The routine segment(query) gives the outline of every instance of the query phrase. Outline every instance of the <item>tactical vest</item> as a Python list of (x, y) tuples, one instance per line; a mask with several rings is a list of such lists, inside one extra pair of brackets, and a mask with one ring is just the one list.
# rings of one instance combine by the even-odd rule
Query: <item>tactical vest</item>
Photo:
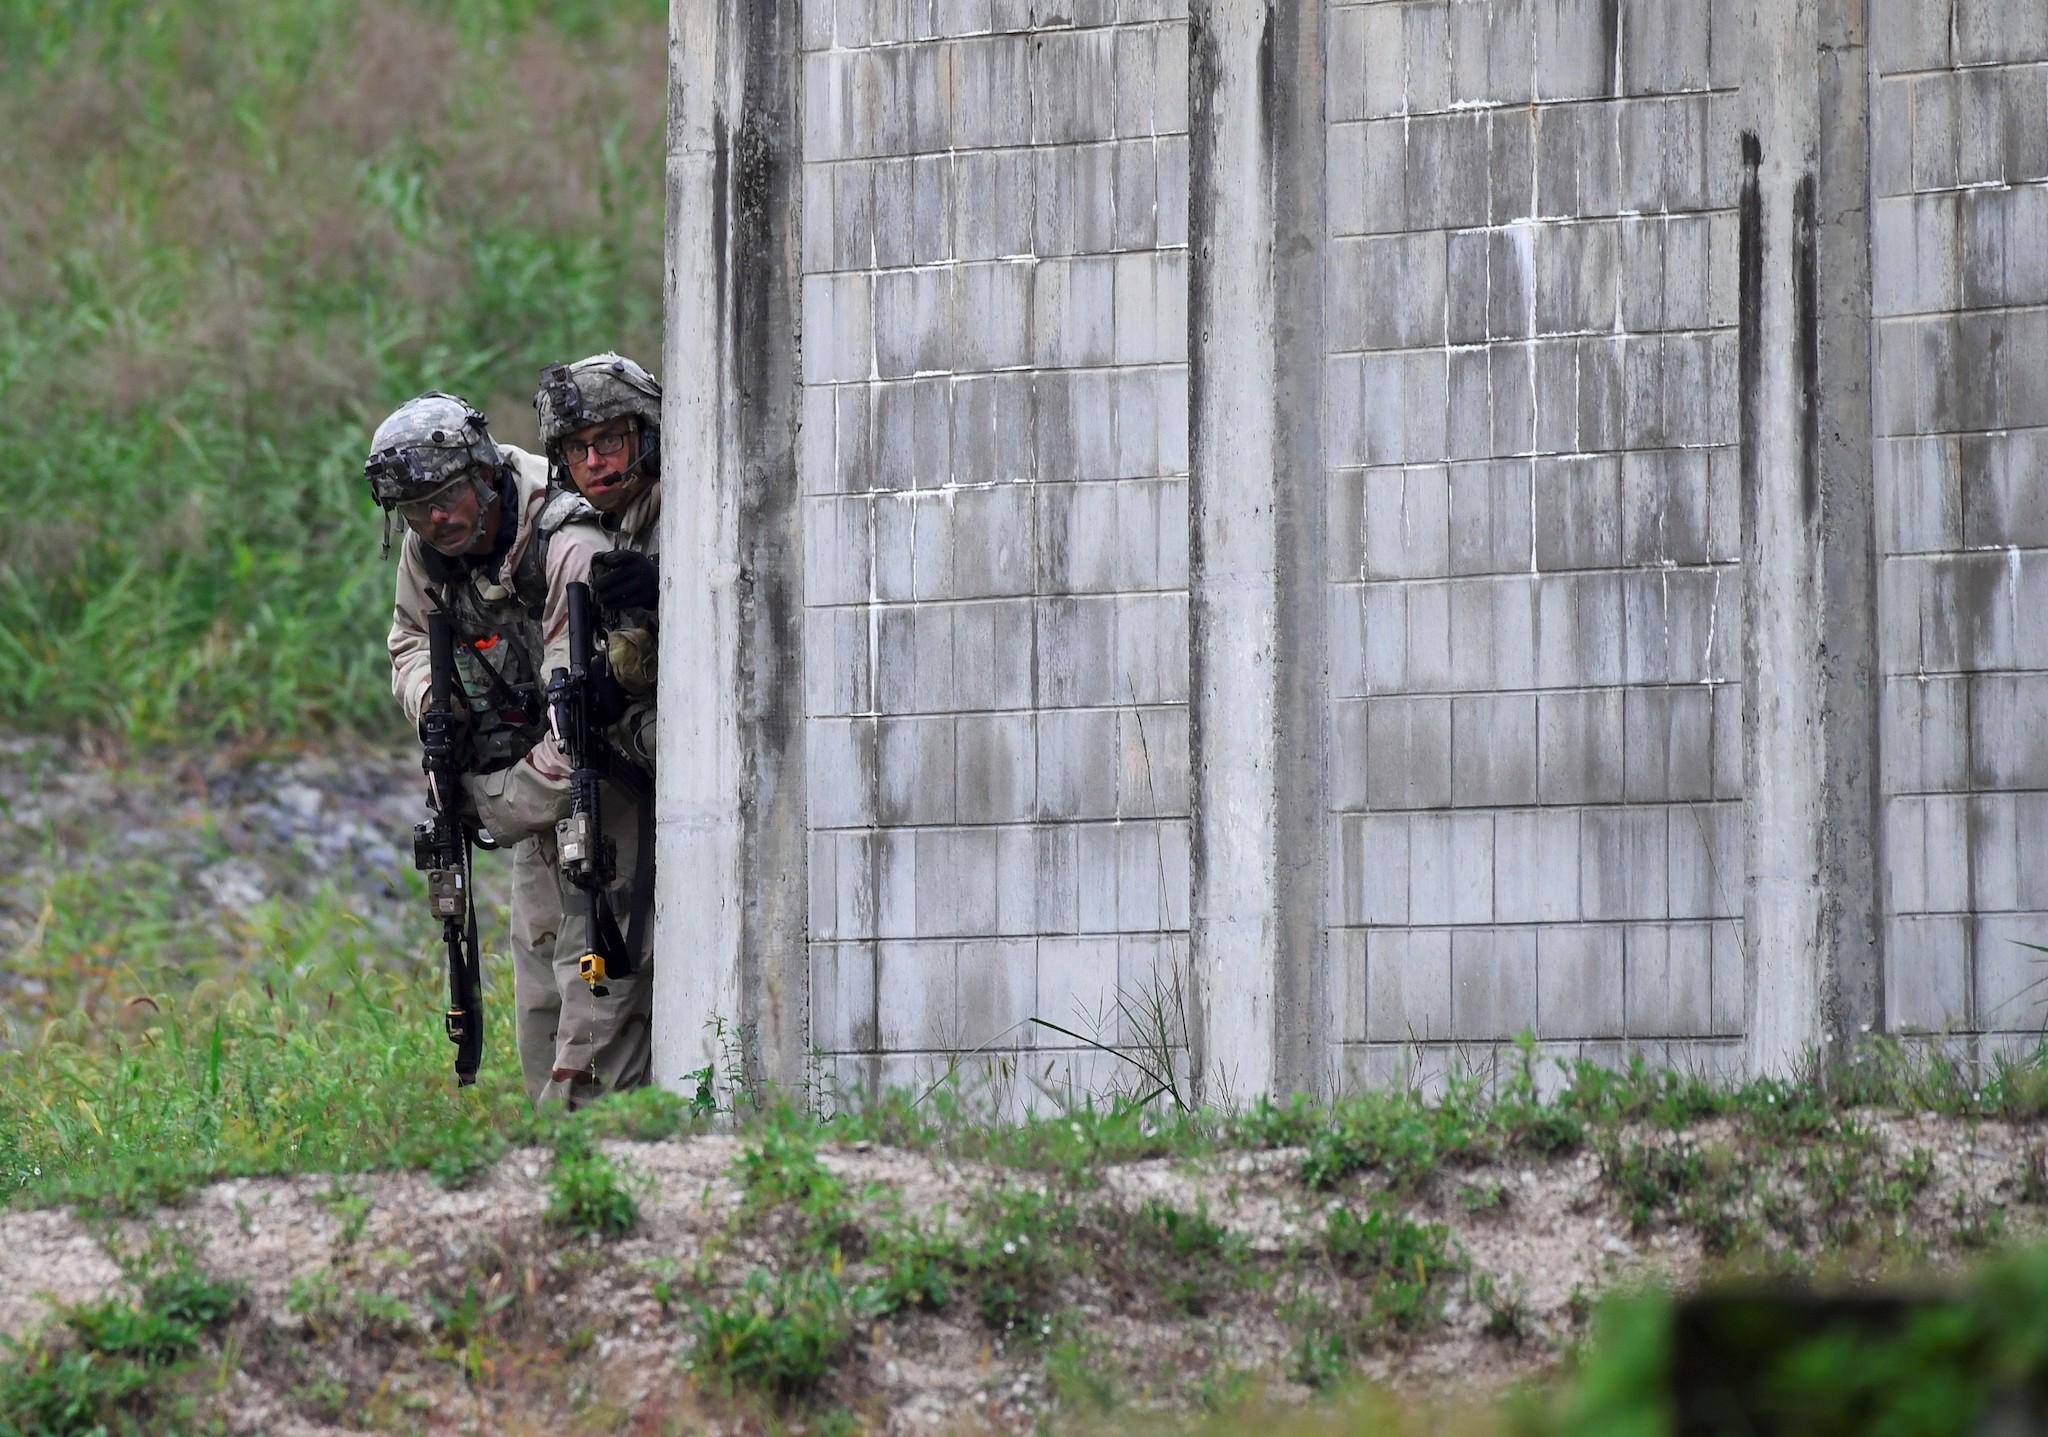
[[(489, 773), (508, 767), (526, 754), (547, 731), (543, 625), (548, 590), (546, 557), (551, 539), (564, 523), (596, 513), (579, 494), (551, 493), (537, 516), (538, 531), (513, 569), (509, 590), (497, 584), (494, 567), (488, 571), (455, 556), (444, 556), (412, 535), (436, 605), (451, 617), (455, 634), (457, 672), (470, 718), (476, 772)], [(508, 502), (507, 517), (517, 524), (517, 491)], [(506, 542), (517, 541), (516, 528)]]

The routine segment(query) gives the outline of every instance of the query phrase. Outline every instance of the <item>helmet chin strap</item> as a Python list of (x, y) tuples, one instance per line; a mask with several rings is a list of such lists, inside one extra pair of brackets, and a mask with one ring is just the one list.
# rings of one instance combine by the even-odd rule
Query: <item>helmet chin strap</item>
[(453, 551), (453, 557), (465, 557), (470, 555), (483, 537), (493, 511), (502, 496), (496, 483), (488, 487), (481, 478), (472, 477), (471, 481), (477, 497), (476, 519), (471, 532), (460, 548)]

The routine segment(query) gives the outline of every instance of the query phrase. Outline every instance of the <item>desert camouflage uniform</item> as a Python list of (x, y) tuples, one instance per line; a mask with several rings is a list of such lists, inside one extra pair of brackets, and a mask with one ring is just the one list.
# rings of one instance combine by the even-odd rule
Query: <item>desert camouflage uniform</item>
[(487, 569), (438, 555), (416, 535), (408, 533), (400, 555), (390, 639), (394, 693), (415, 725), (428, 696), (430, 665), (425, 615), (444, 606), (454, 620), (464, 699), (474, 713), (501, 706), (485, 665), (534, 704), (521, 722), (479, 736), (488, 761), (508, 760), (492, 771), (465, 774), (465, 788), (477, 820), (512, 856), (511, 931), (517, 1047), (526, 1090), (537, 1103), (548, 1097), (552, 1071), (561, 1064), (565, 998), (585, 988), (570, 958), (566, 973), (559, 958), (563, 913), (553, 826), (568, 810), (569, 765), (546, 727), (544, 687), (548, 673), (567, 664), (566, 584), (588, 576), (590, 556), (611, 545), (581, 498), (548, 488), (544, 460), (506, 445), (499, 446), (512, 469), (514, 532)]
[[(607, 611), (610, 668), (628, 694), (630, 705), (608, 734), (617, 764), (631, 762), (635, 771), (606, 781), (602, 795), (604, 830), (615, 850), (614, 881), (606, 893), (622, 930), (629, 930), (642, 838), (652, 830), (642, 806), (651, 804), (654, 749), (655, 616), (649, 611)], [(575, 1068), (580, 1076), (555, 1087), (572, 1106), (603, 1091), (645, 1084), (651, 1078), (652, 923), (645, 923), (638, 951), (639, 968), (630, 978), (607, 977), (607, 997), (594, 997), (586, 984), (565, 995), (561, 1068)], [(651, 554), (657, 551), (661, 487), (658, 477), (620, 511), (593, 517), (611, 546)], [(574, 431), (624, 412), (613, 404), (566, 419), (549, 404), (544, 375), (543, 391), (535, 400), (543, 443), (552, 435)], [(561, 949), (570, 963), (591, 949), (580, 893), (563, 878), (564, 929)], [(563, 492), (575, 492), (566, 466), (551, 452), (551, 479)], [(577, 362), (568, 372), (577, 378), (618, 356), (604, 355)], [(637, 380), (645, 373), (624, 360)]]

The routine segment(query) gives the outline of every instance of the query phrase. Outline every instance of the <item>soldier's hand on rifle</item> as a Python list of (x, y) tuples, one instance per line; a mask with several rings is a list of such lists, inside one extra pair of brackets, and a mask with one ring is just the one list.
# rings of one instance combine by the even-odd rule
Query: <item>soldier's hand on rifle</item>
[[(471, 772), (476, 765), (472, 719), (468, 709), (457, 701), (452, 705), (444, 720), (450, 744), (452, 762), (458, 772)], [(417, 726), (418, 735), (423, 747), (431, 747), (434, 741), (429, 729), (436, 719), (432, 713), (423, 713)]]
[(601, 606), (607, 610), (652, 609), (658, 605), (658, 565), (652, 557), (631, 550), (615, 549), (594, 555), (591, 561), (591, 589)]

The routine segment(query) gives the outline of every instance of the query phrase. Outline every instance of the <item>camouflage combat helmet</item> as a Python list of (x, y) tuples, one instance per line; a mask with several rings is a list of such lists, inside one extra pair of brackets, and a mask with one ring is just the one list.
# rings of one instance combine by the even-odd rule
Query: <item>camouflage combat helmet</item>
[(462, 398), (432, 390), (404, 403), (377, 427), (363, 470), (373, 498), (385, 512), (387, 548), (391, 516), (397, 506), (427, 497), (466, 477), (476, 486), (478, 498), (476, 526), (464, 548), (465, 553), (481, 535), (498, 496), (499, 477), (507, 462), (488, 430), (485, 416)]
[(649, 478), (658, 477), (662, 390), (658, 381), (639, 364), (614, 352), (605, 352), (568, 364), (551, 364), (543, 368), (535, 400), (539, 436), (548, 458), (550, 483), (566, 488), (574, 488), (561, 452), (561, 443), (569, 434), (620, 416), (631, 416), (639, 420), (640, 467)]

